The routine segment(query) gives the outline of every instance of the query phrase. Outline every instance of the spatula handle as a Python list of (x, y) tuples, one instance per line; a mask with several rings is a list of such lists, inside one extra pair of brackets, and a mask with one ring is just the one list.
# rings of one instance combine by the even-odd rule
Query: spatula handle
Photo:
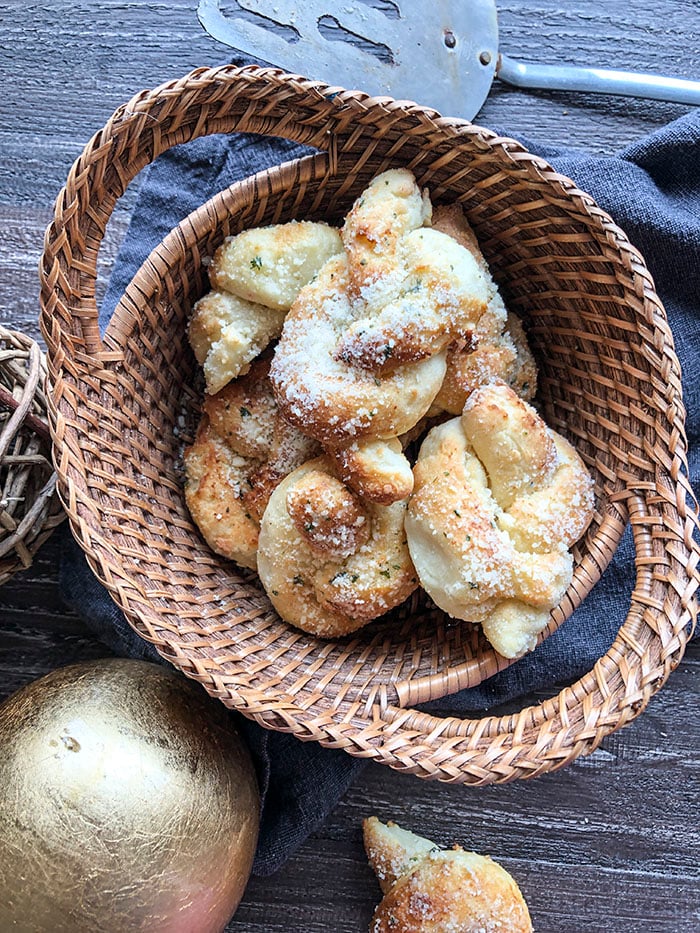
[(610, 69), (524, 63), (516, 61), (500, 53), (495, 75), (504, 83), (523, 88), (574, 91), (597, 93), (654, 99), (696, 106), (700, 106), (700, 81), (696, 81), (655, 75)]

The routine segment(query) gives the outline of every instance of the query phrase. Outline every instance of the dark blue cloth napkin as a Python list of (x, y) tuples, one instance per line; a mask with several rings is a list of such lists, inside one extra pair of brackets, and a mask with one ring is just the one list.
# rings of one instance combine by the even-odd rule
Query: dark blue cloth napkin
[[(700, 111), (696, 111), (609, 158), (556, 149), (523, 140), (528, 149), (545, 157), (561, 173), (570, 177), (613, 217), (645, 257), (667, 311), (683, 369), (692, 482), (698, 481), (700, 408)], [(145, 174), (130, 226), (115, 266), (100, 317), (105, 326), (121, 293), (151, 249), (187, 214), (230, 183), (268, 166), (297, 156), (305, 150), (285, 141), (249, 135), (211, 136), (173, 149), (161, 156)], [(271, 874), (325, 818), (357, 774), (363, 763), (341, 752), (301, 743), (286, 734), (268, 732), (239, 716), (257, 765), (264, 802), (260, 841), (254, 869), (257, 874)], [(601, 581), (572, 618), (534, 652), (484, 684), (431, 705), (432, 710), (471, 711), (485, 710), (537, 690), (548, 690), (582, 676), (609, 647), (627, 611), (634, 578), (632, 539), (628, 533)], [(159, 661), (155, 650), (136, 635), (89, 569), (80, 550), (65, 531), (61, 579), (65, 599), (115, 653)]]

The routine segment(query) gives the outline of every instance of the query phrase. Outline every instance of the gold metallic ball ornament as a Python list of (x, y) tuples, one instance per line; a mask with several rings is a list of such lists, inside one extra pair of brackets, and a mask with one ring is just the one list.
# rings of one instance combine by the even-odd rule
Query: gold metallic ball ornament
[(258, 833), (259, 797), (251, 759), (225, 708), (197, 686), (168, 669), (141, 661), (110, 659), (64, 667), (32, 683), (11, 696), (0, 707), (0, 931), (36, 933), (221, 933), (238, 905), (250, 873)]

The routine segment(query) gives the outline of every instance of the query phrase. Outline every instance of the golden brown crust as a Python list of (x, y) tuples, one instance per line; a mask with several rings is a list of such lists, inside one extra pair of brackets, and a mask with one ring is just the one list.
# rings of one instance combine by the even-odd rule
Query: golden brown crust
[(436, 207), (433, 218), (433, 227), (454, 239), (470, 252), (490, 284), (490, 295), (486, 312), (480, 318), (471, 336), (471, 340), (462, 346), (453, 343), (448, 352), (445, 379), (431, 409), (433, 414), (443, 411), (456, 415), (460, 414), (470, 393), (480, 386), (493, 381), (504, 381), (526, 401), (534, 398), (537, 386), (537, 368), (521, 322), (515, 315), (507, 312), (476, 238), (459, 204)]
[(185, 498), (192, 517), (210, 547), (217, 553), (255, 570), (259, 523), (272, 491), (285, 475), (318, 452), (318, 444), (282, 420), (278, 413), (269, 379), (269, 358), (255, 361), (246, 375), (230, 383), (217, 394), (206, 398), (199, 427), (194, 442), (184, 453), (186, 481)]
[(346, 558), (366, 543), (369, 537), (369, 526), (368, 517), (358, 497), (338, 479), (323, 470), (310, 470), (300, 477), (297, 483), (288, 490), (286, 501), (287, 512), (297, 532), (313, 551), (318, 552), (320, 558), (329, 557)]
[(454, 415), (461, 414), (468, 396), (480, 386), (491, 382), (502, 381), (509, 385), (526, 402), (534, 398), (537, 388), (537, 369), (522, 324), (514, 314), (508, 313), (504, 330), (497, 335), (483, 334), (477, 327), (471, 344), (462, 348), (453, 345), (448, 351), (444, 381), (431, 407), (431, 413), (446, 412)]
[(404, 830), (392, 823), (384, 824), (373, 817), (363, 823), (365, 847), (371, 864), (378, 876), (384, 896), (376, 910), (370, 926), (371, 933), (506, 933), (532, 933), (532, 924), (526, 903), (514, 879), (497, 863), (487, 856), (482, 856), (455, 846), (449, 850), (442, 850), (429, 840)]
[(276, 410), (274, 397), (268, 377), (270, 363), (269, 358), (255, 360), (246, 376), (231, 382), (214, 396), (205, 399), (202, 412), (208, 419), (212, 429), (239, 455), (260, 460), (267, 458), (273, 442)]
[(381, 439), (369, 437), (360, 439), (343, 448), (329, 448), (328, 455), (332, 457), (341, 480), (359, 494), (362, 498), (385, 505), (405, 499), (410, 495), (413, 487), (413, 474), (410, 463), (403, 454), (401, 443), (398, 438)]
[[(325, 506), (344, 497), (330, 460), (319, 458), (301, 466), (282, 481), (271, 497), (262, 520), (259, 544), (258, 571), (265, 590), (282, 618), (301, 629), (321, 637), (338, 637), (356, 630), (404, 601), (417, 586), (417, 579), (409, 556), (404, 529), (405, 501), (386, 506), (366, 502), (360, 516), (354, 508), (359, 504), (356, 497), (346, 503), (346, 525), (341, 522), (334, 527)], [(358, 545), (350, 554), (348, 545), (354, 537)]]
[(536, 396), (538, 375), (537, 367), (534, 357), (530, 348), (522, 321), (515, 314), (508, 312), (504, 336), (511, 339), (515, 349), (515, 359), (512, 364), (501, 378), (525, 401), (531, 401)]
[(185, 468), (186, 472), (185, 499), (192, 518), (210, 547), (217, 553), (245, 567), (255, 569), (258, 534), (258, 525), (242, 504), (242, 495), (245, 479), (240, 457), (214, 432), (205, 419), (198, 430), (194, 444), (185, 451)]

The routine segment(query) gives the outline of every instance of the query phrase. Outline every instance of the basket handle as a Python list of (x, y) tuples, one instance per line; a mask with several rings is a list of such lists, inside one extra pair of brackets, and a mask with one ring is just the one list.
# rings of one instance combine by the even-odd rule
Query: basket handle
[(270, 68), (224, 66), (197, 69), (183, 78), (140, 93), (115, 111), (104, 127), (89, 142), (73, 166), (55, 204), (54, 217), (46, 232), (39, 272), (41, 287), (41, 328), (54, 366), (56, 359), (93, 370), (114, 358), (105, 348), (100, 337), (95, 291), (98, 254), (113, 207), (139, 172), (170, 147), (215, 133), (247, 132), (278, 136), (328, 152), (332, 169), (344, 144), (355, 140), (361, 131), (365, 95), (342, 91)]

